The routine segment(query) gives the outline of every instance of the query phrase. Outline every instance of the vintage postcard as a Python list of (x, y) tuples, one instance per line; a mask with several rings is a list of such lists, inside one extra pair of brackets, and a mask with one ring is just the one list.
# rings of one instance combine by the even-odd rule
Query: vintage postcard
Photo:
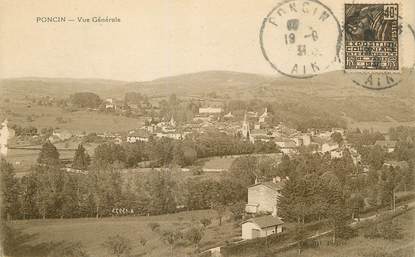
[(415, 17), (413, 0), (90, 0), (0, 0), (0, 256), (13, 257), (400, 257), (415, 257)]

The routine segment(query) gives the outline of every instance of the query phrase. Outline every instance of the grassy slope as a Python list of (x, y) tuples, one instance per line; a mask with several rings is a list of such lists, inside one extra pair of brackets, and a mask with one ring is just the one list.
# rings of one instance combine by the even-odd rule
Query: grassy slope
[[(211, 211), (206, 211), (200, 211), (184, 212), (175, 214), (145, 217), (132, 217), (106, 218), (98, 220), (92, 218), (53, 220), (40, 220), (18, 221), (13, 221), (13, 227), (17, 229), (23, 229), (23, 232), (30, 234), (36, 234), (36, 238), (29, 243), (32, 245), (38, 245), (45, 242), (66, 240), (64, 241), (82, 242), (91, 257), (106, 256), (106, 251), (101, 246), (108, 236), (119, 234), (129, 238), (133, 244), (133, 254), (139, 255), (146, 252), (148, 256), (169, 256), (169, 247), (162, 242), (158, 233), (150, 230), (147, 223), (154, 222), (160, 223), (161, 230), (177, 228), (182, 229), (188, 228), (193, 224), (198, 224), (199, 220), (204, 217), (212, 218), (215, 214)], [(205, 247), (213, 244), (218, 241), (225, 240), (240, 234), (240, 229), (235, 227), (230, 223), (225, 223), (219, 227), (215, 219), (208, 228), (201, 242), (201, 247)], [(193, 246), (188, 245), (176, 247), (175, 252), (175, 256), (181, 256), (194, 250)], [(141, 236), (149, 240), (144, 248), (140, 247), (138, 243)]]
[[(362, 236), (357, 237), (348, 241), (343, 245), (337, 247), (331, 246), (324, 246), (320, 248), (310, 249), (305, 250), (301, 255), (303, 257), (350, 257), (350, 256), (359, 257), (365, 252), (377, 249), (384, 250), (390, 253), (402, 250), (415, 249), (415, 243), (414, 241), (415, 237), (414, 224), (415, 218), (415, 209), (394, 219), (403, 230), (404, 237), (403, 239), (391, 241), (382, 239), (367, 239)], [(278, 257), (297, 257), (299, 256), (296, 249), (279, 254)]]

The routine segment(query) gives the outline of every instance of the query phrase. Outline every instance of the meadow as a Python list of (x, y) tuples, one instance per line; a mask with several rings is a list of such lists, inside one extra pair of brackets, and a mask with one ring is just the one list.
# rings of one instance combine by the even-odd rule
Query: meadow
[(144, 124), (142, 120), (116, 115), (84, 110), (72, 112), (65, 111), (59, 107), (51, 106), (40, 106), (23, 99), (12, 99), (7, 103), (3, 101), (0, 104), (0, 120), (7, 118), (10, 124), (17, 124), (23, 127), (32, 126), (36, 127), (38, 130), (50, 127), (55, 128), (59, 128), (63, 130), (67, 130), (73, 133), (77, 133), (81, 132), (90, 133), (94, 132), (98, 133), (103, 132), (121, 132), (139, 128)]
[[(207, 227), (200, 243), (200, 249), (206, 249), (215, 246), (233, 238), (236, 240), (241, 233), (239, 224), (234, 223), (226, 220), (219, 226), (214, 212), (210, 210), (201, 210), (199, 211), (184, 212), (173, 214), (154, 216), (122, 217), (110, 217), (99, 219), (91, 218), (69, 219), (23, 220), (14, 221), (10, 222), (12, 227), (28, 235), (32, 235), (32, 239), (27, 244), (34, 246), (49, 242), (56, 242), (60, 241), (73, 242), (81, 242), (90, 256), (91, 257), (110, 256), (102, 246), (102, 243), (109, 237), (117, 234), (125, 237), (131, 240), (133, 247), (132, 256), (144, 256), (153, 257), (170, 255), (170, 247), (161, 240), (160, 231), (169, 230), (180, 230), (184, 231), (193, 226), (200, 226), (200, 219), (205, 218), (212, 219), (212, 224)], [(188, 242), (184, 241), (178, 243), (173, 252), (175, 256), (186, 256), (194, 253), (196, 248)], [(148, 223), (156, 223), (160, 224), (160, 229), (153, 231), (149, 227)], [(139, 242), (141, 238), (145, 238), (147, 242), (143, 247)], [(26, 256), (38, 256), (35, 250)]]

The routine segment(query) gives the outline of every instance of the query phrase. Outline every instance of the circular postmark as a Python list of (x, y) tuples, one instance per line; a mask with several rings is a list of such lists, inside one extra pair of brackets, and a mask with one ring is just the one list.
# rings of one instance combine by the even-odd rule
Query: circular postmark
[(339, 55), (342, 42), (342, 32), (340, 24), (331, 9), (317, 0), (285, 0), (271, 10), (263, 21), (260, 32), (260, 41), (261, 49), (265, 59), (271, 66), (275, 70), (284, 75), (295, 78), (309, 78), (328, 71), (333, 63), (341, 61)]
[[(407, 66), (402, 68), (399, 72), (384, 71), (380, 72), (353, 72), (345, 71), (346, 76), (350, 79), (353, 84), (367, 89), (376, 90), (382, 90), (391, 88), (396, 86), (408, 79), (412, 75), (415, 68), (415, 53), (412, 51), (407, 51), (403, 57), (408, 61)], [(402, 52), (406, 49), (415, 49), (415, 32), (414, 28), (410, 25), (403, 22), (400, 25), (399, 34)], [(402, 17), (399, 18), (402, 20)]]

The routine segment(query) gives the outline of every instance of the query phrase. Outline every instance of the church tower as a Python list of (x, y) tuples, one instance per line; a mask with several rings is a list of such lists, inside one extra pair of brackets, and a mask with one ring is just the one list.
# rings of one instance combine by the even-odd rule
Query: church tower
[(242, 126), (242, 136), (247, 139), (250, 139), (250, 131), (249, 122), (247, 120), (247, 116), (245, 111), (244, 120)]

